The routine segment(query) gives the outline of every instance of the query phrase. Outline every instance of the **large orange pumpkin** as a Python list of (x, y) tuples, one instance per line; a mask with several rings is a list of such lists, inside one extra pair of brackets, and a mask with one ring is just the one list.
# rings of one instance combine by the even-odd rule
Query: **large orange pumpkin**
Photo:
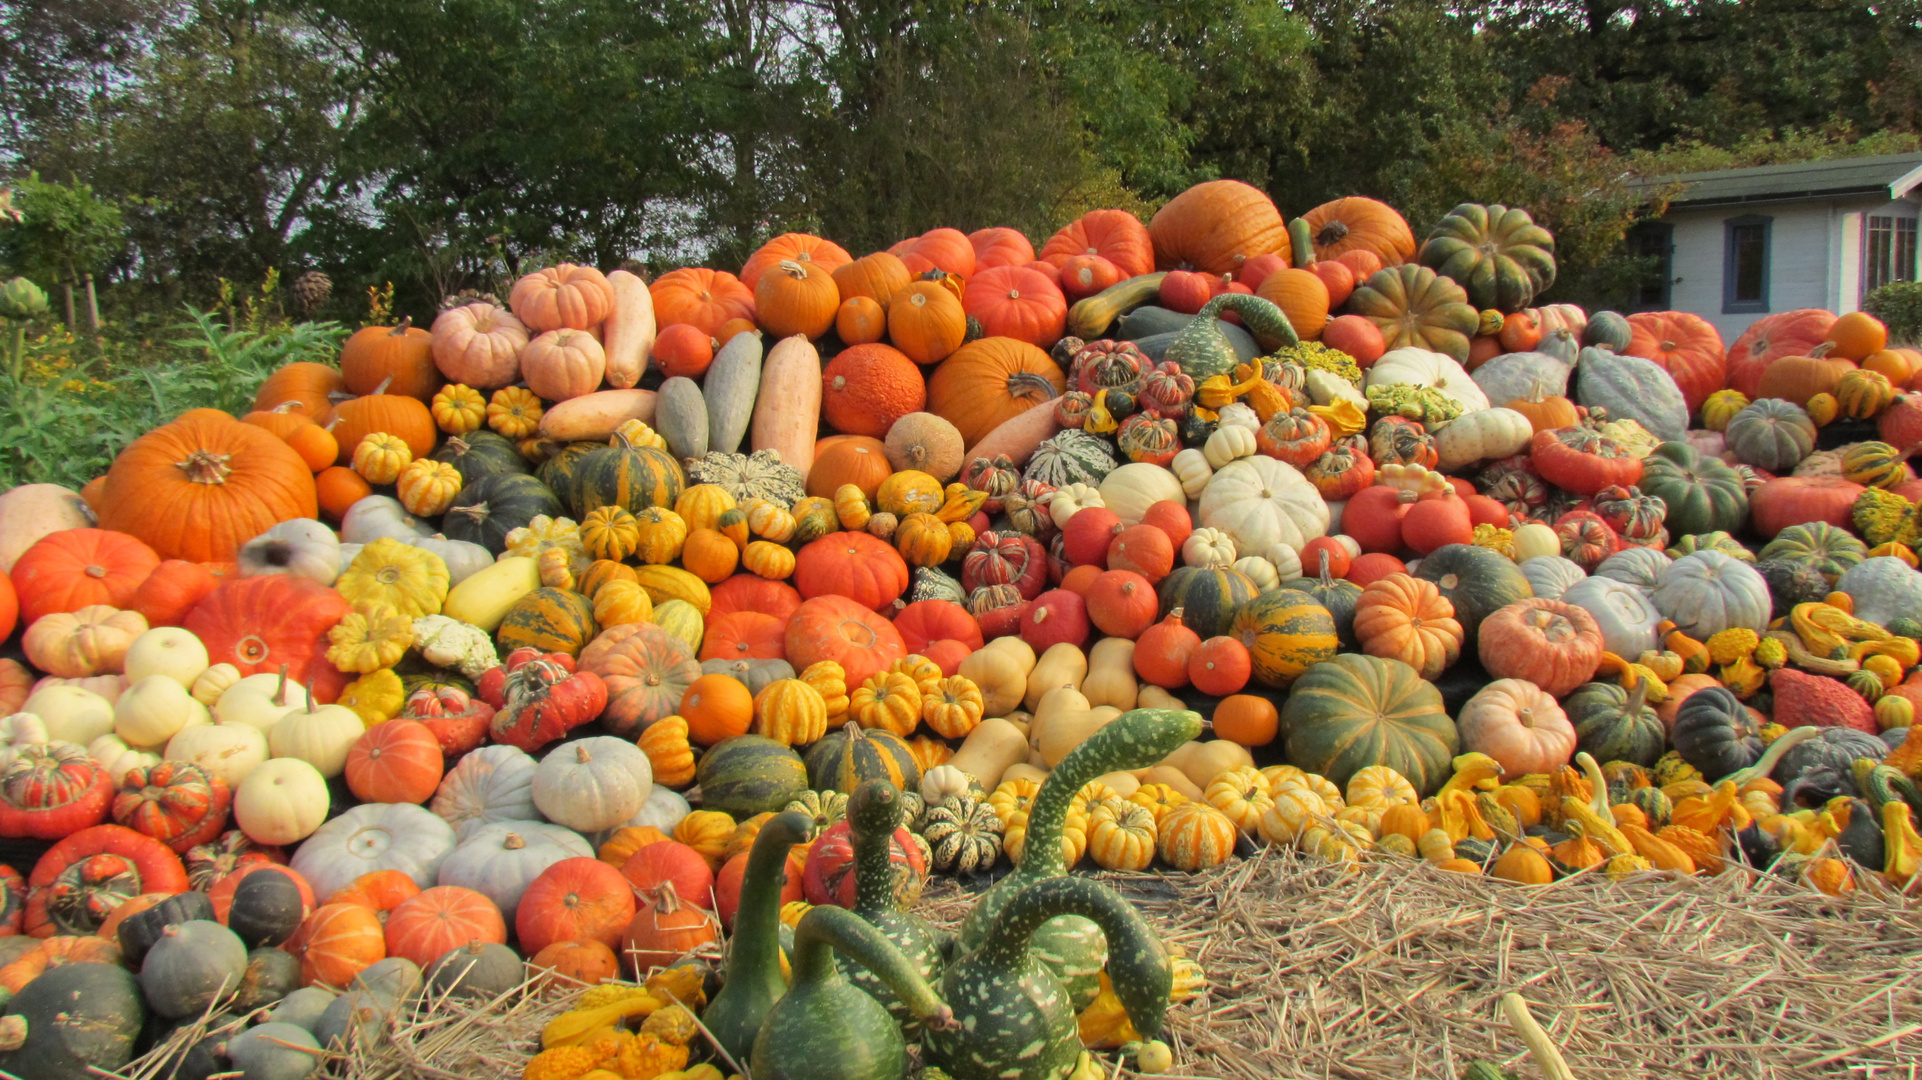
[(828, 270), (809, 262), (784, 260), (762, 274), (755, 288), (757, 318), (762, 328), (775, 338), (783, 338), (799, 334), (813, 340), (823, 336), (833, 327), (840, 296)]
[(896, 255), (886, 252), (876, 252), (834, 269), (832, 275), (842, 298), (866, 297), (885, 305), (894, 294), (910, 284), (912, 277), (906, 267)]
[(346, 680), (324, 657), (329, 646), (326, 633), (352, 609), (339, 593), (311, 580), (290, 575), (276, 574), (224, 581), (190, 610), (181, 623), (206, 645), (211, 663), (232, 663), (242, 674), (275, 673), (285, 664), (291, 677), (306, 686), (323, 702), (331, 702)]
[(406, 958), (425, 968), (446, 952), (473, 942), (505, 944), (506, 928), (499, 908), (486, 896), (474, 890), (456, 886), (439, 886), (424, 891), (402, 903), (389, 913), (385, 928), (386, 954)]
[(293, 412), (312, 418), (321, 417), (333, 408), (332, 395), (346, 393), (341, 371), (329, 365), (303, 361), (284, 365), (266, 378), (257, 390), (252, 408), (257, 411), (272, 411), (291, 404)]
[(1331, 200), (1304, 213), (1318, 260), (1335, 260), (1350, 251), (1365, 251), (1374, 254), (1383, 266), (1397, 265), (1413, 259), (1417, 249), (1412, 230), (1401, 214), (1386, 204), (1371, 198), (1353, 196)]
[(649, 285), (658, 324), (690, 323), (710, 336), (720, 339), (723, 325), (732, 319), (740, 318), (752, 320), (756, 315), (754, 292), (731, 273), (703, 268), (682, 268), (662, 275)]
[(967, 235), (956, 229), (943, 227), (931, 230), (918, 237), (903, 241), (890, 250), (902, 259), (903, 264), (911, 274), (920, 275), (935, 269), (967, 278), (976, 272), (974, 248)]
[(961, 346), (966, 337), (966, 314), (961, 301), (948, 287), (937, 281), (918, 281), (905, 286), (887, 300), (889, 337), (899, 350), (919, 364), (939, 363)]
[(748, 258), (739, 275), (740, 282), (749, 290), (756, 290), (761, 276), (784, 260), (814, 265), (825, 274), (838, 277), (837, 270), (853, 261), (851, 255), (843, 248), (832, 242), (807, 233), (785, 233), (771, 239)]
[(318, 507), (313, 475), (297, 453), (275, 436), (214, 409), (195, 409), (137, 439), (116, 458), (107, 475), (100, 516), (101, 526), (140, 538), (163, 557), (200, 562), (232, 561), (239, 547), (281, 521), (315, 517)]
[[(803, 599), (833, 596), (851, 600), (874, 612), (889, 608), (906, 589), (910, 578), (908, 566), (898, 551), (888, 543), (865, 532), (836, 532), (810, 542), (797, 553), (793, 582)], [(790, 642), (790, 660), (799, 670), (806, 665), (793, 656)]]
[(1765, 369), (1757, 383), (1755, 397), (1760, 398), (1778, 398), (1803, 406), (1817, 394), (1832, 394), (1843, 376), (1857, 368), (1853, 362), (1839, 357), (1819, 356), (1787, 356), (1776, 359)]
[(1065, 269), (1070, 260), (1080, 256), (1096, 256), (1104, 258), (1113, 265), (1121, 277), (1131, 277), (1152, 272), (1154, 268), (1154, 245), (1147, 228), (1130, 212), (1117, 209), (1092, 210), (1065, 226), (1051, 237), (1039, 253), (1042, 260)]
[(1632, 339), (1624, 353), (1650, 360), (1670, 373), (1682, 391), (1689, 409), (1694, 412), (1712, 392), (1723, 388), (1726, 382), (1727, 368), (1722, 338), (1712, 325), (1697, 315), (1680, 312), (1643, 312), (1628, 316)]
[(881, 615), (844, 596), (824, 595), (804, 602), (789, 620), (786, 645), (789, 662), (799, 669), (829, 659), (842, 665), (848, 685), (856, 686), (907, 654), (898, 630)]
[(1256, 289), (1256, 294), (1280, 307), (1301, 339), (1305, 341), (1318, 340), (1328, 320), (1331, 297), (1327, 286), (1318, 275), (1304, 269), (1282, 268), (1267, 275)]
[(922, 410), (927, 403), (927, 387), (920, 370), (908, 356), (888, 345), (876, 343), (845, 348), (827, 364), (822, 373), (822, 415), (835, 431), (878, 439), (885, 437), (896, 420), (905, 415)]
[(525, 890), (516, 911), (516, 933), (522, 953), (538, 954), (554, 943), (576, 940), (590, 940), (614, 947), (637, 911), (634, 893), (621, 871), (595, 858), (575, 857), (549, 865)]
[(381, 393), (357, 397), (343, 402), (335, 408), (331, 416), (320, 421), (324, 424), (330, 420), (339, 449), (337, 464), (350, 465), (354, 451), (368, 434), (384, 433), (399, 437), (407, 443), (414, 457), (425, 457), (434, 450), (439, 433), (428, 407), (419, 400), (405, 395)]
[(1783, 357), (1808, 355), (1822, 343), (1836, 319), (1833, 313), (1823, 309), (1798, 309), (1765, 316), (1751, 324), (1727, 350), (1727, 385), (1752, 399), (1757, 397), (1762, 374), (1770, 364)]
[(954, 424), (967, 446), (973, 446), (1000, 424), (1061, 393), (1067, 383), (1059, 366), (1041, 349), (1029, 343), (1005, 337), (991, 337), (968, 343), (945, 360), (928, 380), (928, 410)]
[(1003, 266), (1023, 266), (1036, 260), (1036, 254), (1030, 241), (1018, 230), (1007, 227), (988, 227), (971, 232), (968, 237), (974, 252), (976, 273)]
[(399, 325), (388, 327), (372, 326), (361, 329), (348, 338), (341, 352), (341, 376), (348, 392), (358, 395), (374, 393), (383, 383), (387, 383), (387, 392), (413, 397), (424, 402), (430, 401), (443, 382), (432, 352), (433, 338), (430, 332), (412, 326), (404, 318)]
[(986, 335), (1014, 338), (1046, 350), (1062, 337), (1066, 324), (1067, 302), (1060, 288), (1042, 272), (1023, 265), (1002, 265), (981, 271), (967, 282), (963, 295), (964, 311), (979, 321)]
[(386, 957), (386, 935), (378, 914), (373, 909), (357, 904), (325, 904), (309, 915), (285, 948), (300, 958), (303, 985), (322, 984), (344, 989), (360, 971)]
[(1195, 269), (1213, 275), (1237, 272), (1244, 260), (1272, 252), (1288, 260), (1292, 250), (1285, 223), (1273, 202), (1260, 190), (1237, 180), (1216, 180), (1197, 184), (1176, 196), (1156, 212), (1148, 227), (1154, 244), (1157, 269)]
[(21, 617), (28, 626), (45, 614), (76, 611), (86, 606), (101, 605), (129, 609), (140, 586), (159, 564), (161, 559), (148, 545), (133, 537), (106, 529), (73, 529), (47, 534), (24, 552), (9, 574), (19, 601)]

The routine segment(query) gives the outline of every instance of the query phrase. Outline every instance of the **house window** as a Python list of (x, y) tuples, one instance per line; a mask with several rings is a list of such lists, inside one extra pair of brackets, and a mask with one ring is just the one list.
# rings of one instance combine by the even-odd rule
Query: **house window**
[(1762, 313), (1769, 311), (1768, 296), (1771, 218), (1750, 216), (1728, 220), (1725, 225), (1724, 313)]
[(1867, 216), (1865, 226), (1863, 294), (1892, 281), (1914, 281), (1917, 273), (1917, 220), (1913, 218), (1889, 216)]
[(1659, 222), (1644, 222), (1636, 225), (1629, 232), (1627, 242), (1629, 254), (1645, 263), (1646, 269), (1637, 290), (1634, 307), (1640, 311), (1667, 310), (1672, 306), (1671, 296), (1673, 277), (1673, 226)]

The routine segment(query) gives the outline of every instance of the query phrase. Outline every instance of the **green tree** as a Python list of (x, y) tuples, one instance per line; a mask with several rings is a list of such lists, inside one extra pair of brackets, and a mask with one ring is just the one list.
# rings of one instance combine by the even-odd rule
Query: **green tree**
[(91, 186), (77, 182), (64, 184), (42, 180), (37, 173), (31, 173), (18, 183), (13, 197), (20, 220), (0, 222), (0, 247), (13, 270), (44, 282), (58, 282), (63, 290), (65, 319), (69, 328), (76, 324), (74, 287), (85, 285), (90, 329), (99, 330), (100, 319), (94, 279), (126, 246), (126, 230), (120, 208), (96, 196)]

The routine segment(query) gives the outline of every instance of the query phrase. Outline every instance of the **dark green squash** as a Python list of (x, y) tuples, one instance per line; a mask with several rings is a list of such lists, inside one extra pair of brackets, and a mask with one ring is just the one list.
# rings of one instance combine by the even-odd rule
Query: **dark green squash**
[(1283, 583), (1282, 590), (1305, 593), (1328, 610), (1334, 622), (1337, 636), (1342, 648), (1353, 651), (1359, 648), (1353, 629), (1356, 607), (1362, 589), (1357, 583), (1330, 575), (1329, 555), (1324, 551), (1320, 555), (1316, 573)]
[(1723, 686), (1703, 688), (1690, 695), (1677, 709), (1670, 738), (1677, 753), (1711, 782), (1756, 764), (1764, 750), (1754, 717), (1733, 692)]
[(1655, 710), (1645, 704), (1649, 684), (1644, 679), (1630, 692), (1616, 683), (1599, 681), (1587, 683), (1573, 691), (1563, 702), (1563, 708), (1577, 735), (1577, 751), (1589, 753), (1598, 763), (1623, 761), (1646, 767), (1652, 766), (1666, 750), (1666, 729)]
[(506, 534), (529, 523), (537, 516), (561, 517), (567, 513), (565, 507), (549, 488), (534, 476), (517, 473), (497, 473), (465, 486), (457, 495), (442, 521), (442, 531), (447, 538), (480, 544), (497, 557), (506, 550)]
[(1343, 654), (1312, 667), (1296, 682), (1279, 716), (1287, 761), (1343, 787), (1364, 766), (1385, 765), (1404, 775), (1423, 796), (1434, 793), (1451, 772), (1451, 764), (1460, 747), (1455, 723), (1446, 713), (1440, 692), (1412, 667), (1400, 661), (1356, 654)]
[(292, 1024), (267, 1023), (234, 1035), (226, 1041), (226, 1054), (234, 1069), (244, 1074), (244, 1080), (302, 1080), (317, 1073), (321, 1062), (320, 1045), (309, 1032)]
[(1462, 625), (1466, 640), (1473, 640), (1482, 620), (1501, 608), (1533, 595), (1532, 585), (1512, 560), (1489, 548), (1471, 544), (1449, 544), (1419, 560), (1415, 576), (1433, 583), (1455, 608), (1455, 617)]
[(787, 991), (780, 964), (779, 913), (787, 859), (792, 848), (813, 836), (813, 823), (807, 815), (798, 811), (784, 811), (765, 822), (755, 837), (741, 883), (738, 906), (727, 956), (727, 976), (721, 988), (702, 1013), (702, 1023), (724, 1051), (738, 1061), (748, 1055), (771, 1007)]
[(526, 969), (519, 955), (505, 945), (488, 942), (474, 941), (447, 951), (434, 961), (425, 972), (427, 992), (437, 999), (448, 996), (458, 999), (491, 1001), (519, 987), (526, 980)]
[(1832, 589), (1832, 582), (1813, 566), (1806, 562), (1782, 558), (1758, 561), (1756, 568), (1768, 586), (1771, 600), (1771, 620), (1786, 617), (1798, 604), (1821, 601)]
[(1871, 868), (1885, 865), (1887, 847), (1879, 818), (1866, 801), (1856, 798), (1849, 800), (1849, 820), (1835, 840), (1843, 854), (1861, 866)]
[(1416, 256), (1421, 264), (1462, 285), (1474, 307), (1510, 313), (1522, 310), (1554, 283), (1557, 271), (1554, 237), (1536, 223), (1525, 209), (1494, 204), (1463, 203), (1452, 209), (1434, 228)]
[[(854, 856), (857, 900), (852, 910), (880, 931), (902, 954), (924, 980), (933, 982), (941, 972), (943, 935), (919, 915), (904, 909), (896, 896), (891, 843), (903, 821), (904, 793), (887, 780), (867, 780), (858, 785), (848, 800), (849, 834)], [(914, 1037), (915, 1014), (886, 982), (848, 956), (836, 956), (841, 970), (855, 985), (882, 1003), (910, 1037)]]
[(1260, 590), (1248, 576), (1231, 568), (1208, 569), (1182, 566), (1171, 573), (1158, 584), (1159, 618), (1164, 618), (1177, 607), (1183, 608), (1183, 623), (1203, 639), (1227, 634), (1240, 607), (1259, 596)]
[(571, 502), (577, 519), (604, 505), (615, 505), (634, 512), (650, 507), (672, 508), (686, 486), (686, 478), (678, 461), (667, 451), (654, 448), (633, 446), (617, 433), (613, 444), (595, 451), (581, 462), (571, 490)]
[(1748, 493), (1740, 474), (1719, 459), (1705, 455), (1686, 442), (1673, 441), (1660, 444), (1644, 461), (1644, 473), (1638, 485), (1644, 493), (1661, 498), (1666, 505), (1664, 524), (1672, 536), (1718, 531), (1739, 532), (1748, 518)]
[(531, 471), (528, 463), (514, 443), (493, 431), (482, 429), (462, 435), (449, 436), (431, 456), (432, 460), (452, 464), (461, 475), (463, 486), (469, 486), (488, 476), (501, 473), (526, 474)]
[(249, 949), (278, 946), (289, 940), (308, 914), (298, 885), (288, 875), (280, 873), (254, 873), (243, 878), (234, 892), (226, 925), (235, 932)]
[(197, 920), (217, 922), (214, 906), (207, 893), (195, 890), (172, 896), (123, 920), (116, 931), (126, 963), (137, 969), (147, 953), (160, 938), (167, 927)]
[(1632, 340), (1632, 328), (1625, 316), (1613, 311), (1599, 311), (1591, 315), (1579, 341), (1585, 347), (1593, 347), (1621, 353), (1626, 351)]
[(884, 780), (901, 790), (917, 790), (920, 782), (919, 765), (906, 741), (892, 732), (881, 729), (865, 729), (854, 723), (847, 723), (810, 747), (805, 757), (809, 786), (817, 790), (842, 792), (851, 795), (860, 784), (868, 780)]
[(289, 1023), (312, 1032), (336, 996), (335, 992), (325, 987), (315, 986), (300, 988), (290, 993), (274, 1007), (268, 1017), (269, 1021)]
[(25, 986), (9, 1003), (5, 1015), (25, 1020), (25, 1037), (10, 1049), (0, 1049), (0, 1069), (20, 1080), (73, 1080), (94, 1075), (90, 1070), (119, 1071), (133, 1060), (135, 1046), (148, 1012), (133, 974), (116, 966), (94, 963), (74, 963), (51, 968)]
[(799, 754), (776, 740), (754, 735), (744, 735), (722, 741), (704, 753), (697, 764), (697, 781), (701, 789), (703, 809), (724, 811), (739, 820), (764, 812), (777, 812), (809, 787), (807, 770)]
[(260, 947), (251, 951), (232, 1007), (240, 1012), (272, 1007), (301, 986), (300, 960), (292, 954), (273, 947)]
[(560, 451), (540, 465), (537, 471), (538, 478), (553, 491), (562, 502), (571, 507), (575, 501), (576, 486), (580, 468), (588, 455), (607, 447), (605, 442), (583, 441), (566, 444)]
[(1262, 686), (1286, 690), (1309, 666), (1333, 658), (1340, 646), (1332, 612), (1301, 591), (1275, 589), (1264, 593), (1242, 606), (1231, 625), (1230, 634), (1250, 650), (1253, 679)]
[(146, 955), (140, 967), (140, 987), (153, 1012), (169, 1019), (199, 1014), (220, 995), (239, 986), (249, 964), (248, 950), (237, 934), (215, 922), (196, 920), (167, 927)]
[(1788, 560), (1804, 564), (1819, 572), (1832, 585), (1845, 573), (1867, 557), (1867, 546), (1851, 532), (1823, 521), (1788, 526), (1762, 548), (1758, 557), (1759, 561)]
[(507, 613), (497, 633), (502, 657), (519, 647), (533, 647), (544, 653), (560, 652), (576, 657), (599, 633), (592, 602), (588, 597), (573, 591), (550, 587), (542, 587), (521, 598)]

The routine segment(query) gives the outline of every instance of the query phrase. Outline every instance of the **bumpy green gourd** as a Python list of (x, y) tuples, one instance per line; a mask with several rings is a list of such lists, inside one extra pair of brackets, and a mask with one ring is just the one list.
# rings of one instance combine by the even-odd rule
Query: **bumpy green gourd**
[(941, 995), (954, 1009), (958, 1029), (930, 1030), (924, 1043), (932, 1061), (958, 1080), (1056, 1080), (1072, 1071), (1081, 1051), (1075, 1013), (1067, 990), (1030, 947), (1030, 937), (1046, 922), (1070, 913), (1094, 921), (1113, 944), (1109, 981), (1140, 1036), (1153, 1039), (1160, 1031), (1173, 981), (1172, 966), (1157, 936), (1140, 914), (1111, 890), (1091, 879), (1058, 877), (1026, 889), (1000, 912), (982, 946), (952, 962), (942, 980)]
[(723, 988), (702, 1012), (702, 1021), (722, 1048), (738, 1061), (745, 1059), (772, 1007), (788, 989), (780, 971), (780, 906), (787, 859), (792, 846), (810, 839), (813, 819), (798, 811), (786, 811), (768, 819), (755, 838), (745, 870), (728, 957), (727, 975)]
[(810, 908), (797, 925), (792, 959), (793, 983), (771, 1010), (753, 1042), (750, 1069), (756, 1080), (900, 1080), (908, 1075), (909, 1061), (903, 1036), (887, 1009), (841, 974), (835, 958), (836, 951), (859, 962), (888, 984), (930, 1033), (955, 1028), (952, 1011), (881, 932), (855, 914), (828, 905)]
[(1899, 769), (1878, 763), (1870, 759), (1856, 759), (1851, 769), (1857, 786), (1879, 821), (1884, 805), (1890, 802), (1904, 802), (1922, 821), (1922, 788)]
[(1232, 344), (1219, 328), (1218, 319), (1225, 309), (1237, 313), (1250, 333), (1266, 348), (1272, 349), (1297, 344), (1299, 339), (1286, 314), (1272, 302), (1252, 294), (1223, 293), (1208, 301), (1193, 320), (1179, 331), (1165, 353), (1165, 361), (1175, 363), (1198, 382), (1212, 375), (1231, 375), (1240, 359)]
[[(940, 971), (944, 936), (920, 916), (901, 908), (895, 893), (891, 849), (892, 839), (903, 818), (904, 794), (887, 780), (869, 780), (859, 785), (848, 801), (848, 819), (856, 882), (856, 901), (852, 910), (879, 930), (905, 957), (923, 979), (934, 982)], [(850, 955), (837, 955), (837, 967), (857, 986), (888, 1008), (896, 1021), (913, 1033), (914, 1014), (885, 981)]]
[(1398, 415), (1432, 425), (1438, 425), (1460, 417), (1464, 411), (1462, 403), (1432, 387), (1403, 384), (1384, 384), (1367, 388), (1365, 395), (1371, 410), (1381, 415)]

